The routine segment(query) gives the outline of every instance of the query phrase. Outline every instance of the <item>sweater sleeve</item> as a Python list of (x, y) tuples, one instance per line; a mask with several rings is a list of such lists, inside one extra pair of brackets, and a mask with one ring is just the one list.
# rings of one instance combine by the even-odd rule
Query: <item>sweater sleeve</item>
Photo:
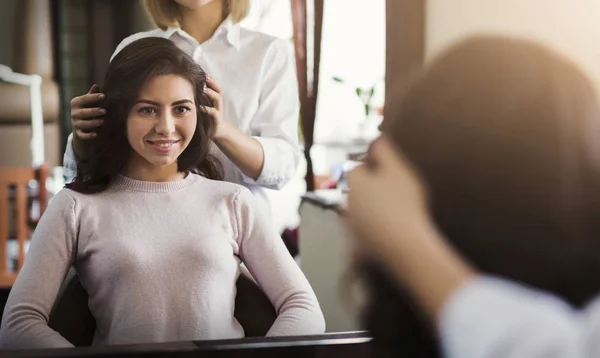
[(251, 273), (274, 306), (278, 316), (266, 336), (285, 336), (319, 334), (324, 333), (325, 329), (324, 317), (316, 297), (308, 281), (290, 254), (265, 213), (260, 210), (255, 203), (255, 199), (247, 189), (243, 188), (236, 195), (234, 203), (241, 259), (246, 265)]
[(72, 347), (72, 344), (48, 326), (49, 314), (61, 285), (68, 271), (74, 260), (77, 238), (75, 200), (66, 190), (62, 190), (53, 199), (40, 220), (32, 238), (30, 246), (23, 265), (11, 290), (3, 314), (0, 331), (0, 347), (7, 349), (23, 349)]

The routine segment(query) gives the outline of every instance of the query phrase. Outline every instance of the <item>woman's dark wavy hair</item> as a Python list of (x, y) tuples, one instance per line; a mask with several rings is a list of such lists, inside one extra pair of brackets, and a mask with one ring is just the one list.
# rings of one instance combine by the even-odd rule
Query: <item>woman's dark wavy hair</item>
[(189, 81), (194, 88), (197, 117), (197, 124), (195, 132), (188, 146), (177, 159), (178, 170), (182, 172), (194, 172), (210, 179), (221, 180), (223, 176), (221, 163), (210, 153), (210, 149), (215, 128), (214, 123), (203, 108), (211, 103), (204, 91), (206, 83), (206, 74), (193, 60), (190, 56), (178, 48), (172, 41), (162, 38), (144, 38), (131, 43), (120, 51), (109, 64), (101, 90), (106, 95), (102, 105), (106, 112), (103, 125), (99, 128), (96, 138), (90, 142), (86, 158), (77, 162), (77, 176), (73, 183), (67, 184), (67, 188), (83, 193), (98, 193), (108, 188), (116, 176), (123, 171), (133, 151), (126, 136), (126, 129), (129, 112), (134, 105), (143, 86), (152, 78), (163, 75), (178, 75)]
[[(531, 42), (499, 37), (482, 37), (466, 40), (452, 48), (431, 64), (403, 98), (396, 114), (383, 120), (382, 131), (413, 164), (428, 188), (431, 214), (437, 226), (452, 245), (467, 259), (483, 272), (508, 278), (532, 287), (554, 293), (579, 308), (600, 291), (600, 126), (600, 109), (593, 84), (577, 66), (548, 49)], [(370, 262), (364, 270), (371, 294), (366, 316), (366, 324), (374, 337), (377, 357), (435, 357), (440, 355), (434, 328), (424, 320), (415, 302), (382, 266)]]

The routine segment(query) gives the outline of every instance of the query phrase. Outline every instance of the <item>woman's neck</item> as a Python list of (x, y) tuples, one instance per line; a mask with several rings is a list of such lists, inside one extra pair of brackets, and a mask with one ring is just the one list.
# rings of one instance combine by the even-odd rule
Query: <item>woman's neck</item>
[(152, 165), (146, 166), (130, 162), (122, 173), (122, 175), (134, 180), (150, 182), (170, 182), (184, 179), (186, 175), (177, 170), (177, 162), (167, 166), (161, 167), (157, 167)]
[(180, 11), (182, 15), (182, 21), (181, 25), (182, 29), (196, 39), (200, 44), (211, 38), (224, 19), (223, 0), (215, 0), (195, 9), (190, 9), (180, 6)]

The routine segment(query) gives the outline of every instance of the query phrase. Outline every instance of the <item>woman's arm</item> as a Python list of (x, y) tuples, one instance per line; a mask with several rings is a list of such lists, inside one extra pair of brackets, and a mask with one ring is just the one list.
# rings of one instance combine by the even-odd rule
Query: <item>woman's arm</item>
[(383, 136), (370, 146), (366, 164), (355, 169), (349, 176), (348, 222), (353, 228), (361, 248), (366, 249), (369, 253), (387, 264), (399, 280), (409, 287), (423, 308), (432, 318), (436, 317), (443, 303), (451, 293), (475, 274), (474, 270), (453, 251), (441, 237), (430, 217), (427, 208), (425, 190), (416, 173), (409, 164)]
[(255, 199), (247, 189), (241, 189), (237, 194), (234, 200), (237, 233), (240, 250), (240, 256), (257, 282), (275, 307), (278, 317), (267, 334), (269, 336), (282, 336), (320, 334), (325, 332), (325, 321), (317, 299), (308, 281), (288, 251), (280, 237), (272, 226), (268, 217), (258, 209), (255, 203)]
[[(215, 142), (221, 150), (241, 171), (246, 182), (250, 184), (255, 184), (272, 189), (280, 189), (294, 177), (299, 164), (301, 155), (298, 140), (299, 98), (294, 63), (291, 52), (284, 41), (275, 41), (266, 56), (263, 72), (263, 81), (258, 108), (251, 122), (251, 136), (245, 134), (223, 120), (218, 123), (219, 127)], [(210, 80), (207, 94), (214, 100), (220, 100), (214, 80)], [(215, 109), (209, 109), (209, 113), (215, 117)]]
[(25, 261), (11, 290), (4, 311), (0, 331), (0, 347), (10, 349), (72, 347), (70, 343), (57, 332), (51, 329), (48, 325), (49, 314), (61, 285), (69, 269), (73, 263), (77, 242), (76, 234), (75, 201), (69, 193), (63, 190), (53, 199), (41, 219), (34, 233)]

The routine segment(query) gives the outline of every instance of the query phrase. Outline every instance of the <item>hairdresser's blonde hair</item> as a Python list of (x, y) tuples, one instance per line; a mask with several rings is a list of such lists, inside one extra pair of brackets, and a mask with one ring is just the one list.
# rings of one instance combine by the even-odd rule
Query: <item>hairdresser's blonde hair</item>
[[(178, 8), (178, 4), (173, 0), (141, 0), (144, 8), (156, 26), (165, 31), (169, 27), (180, 27), (181, 14)], [(239, 23), (248, 15), (250, 5), (248, 0), (224, 0), (225, 9), (224, 10), (225, 14), (231, 15), (233, 23)]]

